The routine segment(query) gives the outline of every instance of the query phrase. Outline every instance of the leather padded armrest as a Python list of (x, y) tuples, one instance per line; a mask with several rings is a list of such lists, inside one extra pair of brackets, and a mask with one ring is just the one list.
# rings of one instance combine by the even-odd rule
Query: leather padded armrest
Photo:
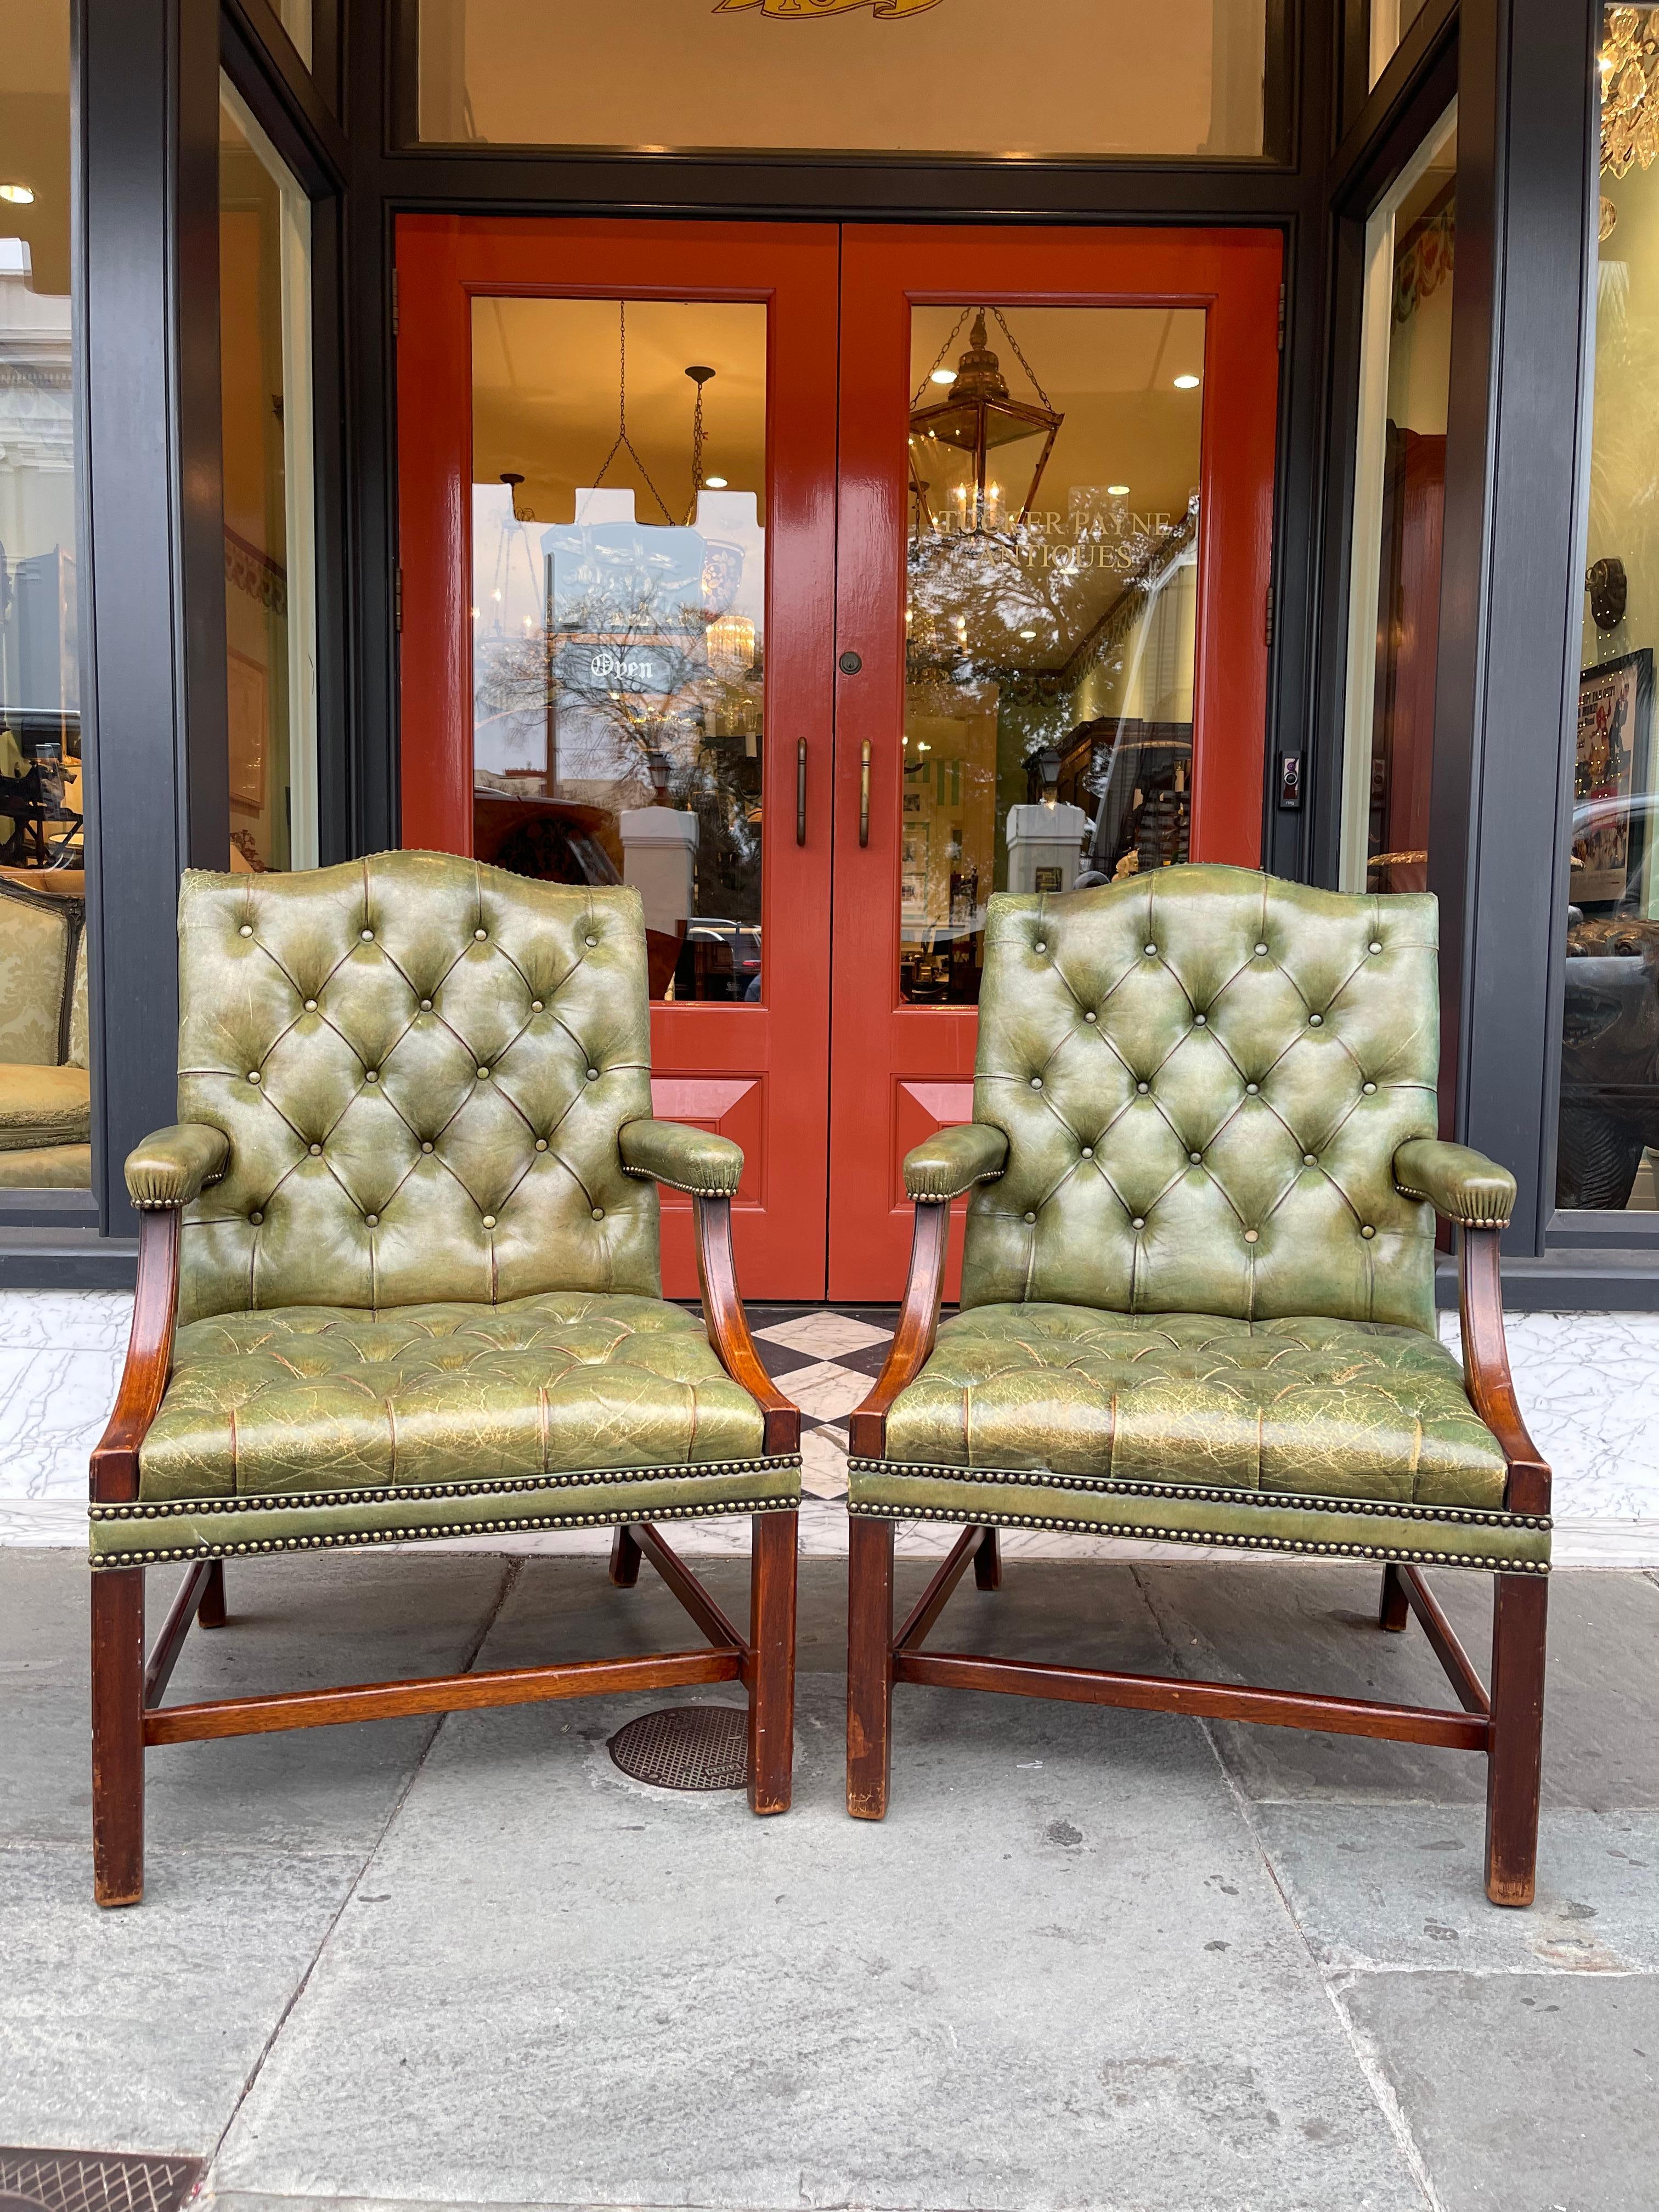
[(1009, 1141), (1004, 1131), (985, 1124), (971, 1123), (944, 1128), (908, 1153), (903, 1163), (905, 1189), (910, 1199), (920, 1203), (947, 1202), (981, 1182), (1000, 1176), (1006, 1167)]
[(198, 1198), (204, 1188), (222, 1179), (228, 1164), (231, 1144), (224, 1131), (202, 1123), (176, 1124), (149, 1134), (127, 1158), (125, 1176), (131, 1201), (142, 1211), (163, 1211), (182, 1207)]
[(1469, 1147), (1425, 1138), (1401, 1145), (1394, 1158), (1394, 1183), (1401, 1194), (1431, 1202), (1438, 1213), (1467, 1227), (1504, 1227), (1510, 1219), (1516, 1192), (1516, 1178), (1510, 1171)]
[(650, 1118), (624, 1123), (618, 1134), (622, 1164), (625, 1173), (651, 1179), (700, 1197), (735, 1197), (744, 1164), (743, 1150), (730, 1139), (686, 1126)]

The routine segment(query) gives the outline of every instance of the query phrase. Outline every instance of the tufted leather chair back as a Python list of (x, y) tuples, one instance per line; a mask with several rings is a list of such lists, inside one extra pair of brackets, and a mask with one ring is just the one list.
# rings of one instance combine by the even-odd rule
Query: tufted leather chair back
[(1436, 902), (1426, 895), (1341, 896), (1231, 867), (1198, 865), (1062, 896), (1000, 896), (990, 901), (980, 1017), (974, 1117), (1006, 1131), (1011, 1143), (1006, 1176), (975, 1192), (966, 1228), (962, 1304), (1050, 1300), (1119, 1311), (1202, 1313), (1252, 1319), (1318, 1316), (1433, 1328), (1433, 1215), (1393, 1188), (1392, 1157), (1406, 1139), (1436, 1135), (1438, 1026)]
[(645, 940), (637, 892), (544, 884), (448, 855), (392, 852), (314, 872), (185, 875), (180, 902), (179, 1119), (220, 1127), (232, 1141), (228, 1175), (184, 1215), (179, 1317), (298, 1304), (385, 1308), (439, 1300), (496, 1302), (556, 1289), (659, 1293), (655, 1187), (623, 1174), (617, 1137), (622, 1123), (651, 1115)]

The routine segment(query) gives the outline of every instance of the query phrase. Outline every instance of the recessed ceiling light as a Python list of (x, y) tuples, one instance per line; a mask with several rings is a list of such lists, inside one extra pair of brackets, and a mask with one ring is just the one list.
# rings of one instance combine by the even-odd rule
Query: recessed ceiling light
[(1129, 495), (1130, 486), (1121, 483), (1115, 483), (1107, 486), (1108, 495), (1111, 497), (1126, 497)]
[(1019, 634), (1023, 641), (1030, 641), (1036, 639), (1037, 633), (1034, 629), (1024, 629)]
[(1175, 388), (1181, 390), (1191, 390), (1198, 387), (1200, 380), (1198, 375), (1189, 373), (1178, 375), (1173, 380)]
[(32, 188), (23, 183), (10, 182), (0, 184), (0, 199), (15, 204), (26, 205), (33, 204), (35, 196)]
[(957, 371), (946, 368), (939, 368), (931, 372), (931, 381), (937, 385), (948, 386), (957, 381)]
[(714, 489), (722, 489), (727, 488), (728, 480), (720, 476), (710, 476), (704, 478), (705, 488)]

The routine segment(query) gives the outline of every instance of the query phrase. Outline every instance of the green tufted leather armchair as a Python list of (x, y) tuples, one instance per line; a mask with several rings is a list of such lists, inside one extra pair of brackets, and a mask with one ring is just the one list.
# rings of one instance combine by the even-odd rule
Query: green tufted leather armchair
[[(447, 855), (395, 852), (307, 875), (185, 875), (180, 902), (179, 1124), (147, 1139), (125, 1169), (143, 1224), (131, 1344), (115, 1411), (92, 1460), (94, 1859), (98, 1901), (128, 1904), (142, 1894), (142, 1756), (147, 1745), (393, 1713), (742, 1678), (750, 1688), (750, 1804), (763, 1813), (789, 1804), (799, 1413), (769, 1382), (750, 1338), (732, 1270), (730, 1215), (743, 1156), (727, 1139), (651, 1119), (645, 931), (635, 891), (548, 885)], [(225, 1559), (486, 1533), (612, 1527), (612, 1579), (629, 1584), (648, 1556), (710, 1639), (705, 1650), (189, 1706), (161, 1702), (191, 1622), (223, 1623)], [(755, 1516), (751, 1625), (735, 1630), (659, 1533), (657, 1522), (740, 1513)], [(660, 1296), (657, 1182), (694, 1194), (706, 1327)], [(143, 1569), (179, 1562), (185, 1580), (146, 1664)]]
[[(1480, 1749), (1489, 1755), (1487, 1892), (1496, 1903), (1530, 1903), (1535, 1853), (1549, 1521), (1549, 1474), (1520, 1420), (1504, 1352), (1498, 1250), (1516, 1190), (1508, 1171), (1437, 1136), (1437, 1009), (1436, 902), (1426, 896), (1343, 897), (1230, 867), (1196, 865), (1060, 896), (997, 896), (989, 907), (972, 1125), (940, 1133), (905, 1161), (917, 1218), (909, 1287), (888, 1364), (852, 1423), (848, 1803), (855, 1816), (885, 1811), (892, 1686), (908, 1680), (1177, 1710)], [(1172, 1541), (1241, 1552), (1380, 1562), (1383, 1628), (1418, 1615), (1459, 1697), (1457, 1713), (934, 1653), (922, 1644), (963, 1572), (996, 1586), (1001, 1528)], [(1497, 1578), (1492, 1680), (1487, 1691), (1422, 1577), (1427, 1565), (1484, 1569)], [(963, 1523), (966, 1531), (902, 1630), (892, 1629), (893, 1524), (915, 1520)], [(1462, 1370), (1437, 1340), (1433, 1295), (1436, 1212), (1462, 1230)], [(939, 1322), (951, 1199), (969, 1191), (960, 1311)]]

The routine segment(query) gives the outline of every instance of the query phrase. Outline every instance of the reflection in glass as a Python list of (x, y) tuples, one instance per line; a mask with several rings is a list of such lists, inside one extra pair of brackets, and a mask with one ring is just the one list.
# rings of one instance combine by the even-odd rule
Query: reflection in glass
[(230, 839), (229, 866), (240, 872), (311, 867), (318, 864), (313, 481), (311, 390), (310, 207), (306, 195), (226, 79), (222, 83), (220, 129), (221, 366)]
[(70, 15), (67, 0), (0, 0), (0, 181), (11, 189), (0, 205), (0, 867), (79, 869), (82, 857), (70, 291)]
[(1652, 401), (1659, 366), (1659, 143), (1653, 122), (1659, 67), (1652, 11), (1613, 7), (1603, 12), (1601, 161), (1587, 571), (1574, 753), (1556, 1198), (1563, 1208), (1655, 1210), (1659, 1139), (1659, 786), (1652, 728), (1653, 653), (1659, 636), (1659, 439)]
[(1413, 892), (1426, 887), (1450, 368), (1455, 231), (1456, 125), (1449, 114), (1434, 131), (1369, 222), (1351, 580), (1341, 884), (1347, 891)]
[(1368, 84), (1374, 87), (1404, 37), (1421, 13), (1425, 0), (1369, 0), (1369, 61)]
[(680, 1001), (760, 999), (765, 584), (765, 307), (757, 304), (489, 298), (474, 301), (473, 656), (475, 850), (480, 859), (550, 881), (633, 884), (645, 903), (653, 995)]
[(1200, 310), (982, 307), (969, 305), (913, 310), (906, 712), (901, 827), (901, 996), (913, 1003), (975, 1003), (978, 997), (986, 904), (994, 890), (1063, 891), (1185, 860), (1189, 836), (1200, 454), (1206, 318)]

